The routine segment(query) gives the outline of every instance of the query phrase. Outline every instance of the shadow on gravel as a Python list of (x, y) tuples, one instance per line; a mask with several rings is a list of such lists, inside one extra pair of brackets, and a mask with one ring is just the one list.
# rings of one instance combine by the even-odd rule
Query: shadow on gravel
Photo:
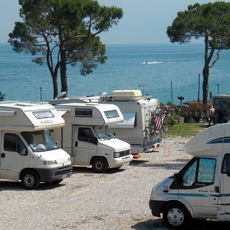
[(16, 190), (14, 191), (19, 190), (24, 190), (24, 189), (21, 183), (20, 182), (4, 181), (0, 181), (0, 191), (11, 190)]
[[(230, 228), (230, 222), (222, 222), (215, 220), (193, 220), (189, 227), (185, 230), (203, 230), (217, 229), (226, 230)], [(140, 230), (147, 230), (151, 229), (158, 230), (165, 230), (169, 229), (164, 224), (164, 223), (162, 219), (152, 219), (154, 220), (149, 220), (140, 222), (130, 227), (133, 229)], [(184, 230), (186, 229), (182, 229)]]
[[(190, 160), (186, 159), (176, 159), (169, 163), (153, 164), (155, 163), (151, 164), (148, 164), (148, 161), (140, 160), (133, 160), (130, 164), (130, 166), (149, 167), (154, 168), (162, 168), (167, 170), (168, 168), (169, 170), (174, 169), (178, 170), (180, 169)], [(174, 162), (176, 163), (173, 163)]]
[(140, 222), (130, 227), (133, 229), (140, 230), (150, 230), (148, 229), (161, 230), (168, 229), (164, 224), (162, 219), (152, 219), (154, 220), (149, 220)]
[(74, 174), (78, 173), (91, 174), (98, 174), (96, 175), (103, 174), (113, 174), (122, 172), (127, 169), (124, 168), (119, 168), (115, 169), (117, 168), (107, 169), (108, 170), (104, 173), (98, 173), (94, 172), (94, 170), (90, 167), (89, 167), (73, 166), (73, 170), (72, 173)]
[[(9, 191), (7, 190), (12, 191), (10, 190), (19, 191), (25, 190), (23, 191), (30, 191), (30, 190), (25, 189), (21, 183), (21, 182), (4, 181), (0, 181), (0, 192), (3, 191)], [(52, 183), (40, 183), (39, 187), (35, 190), (47, 190), (56, 189), (57, 187), (61, 187), (66, 185), (62, 182), (61, 184), (57, 184), (54, 182)]]

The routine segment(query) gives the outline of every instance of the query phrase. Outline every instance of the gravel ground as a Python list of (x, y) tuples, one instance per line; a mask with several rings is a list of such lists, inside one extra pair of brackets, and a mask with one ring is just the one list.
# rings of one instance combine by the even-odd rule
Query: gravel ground
[[(141, 155), (141, 159), (135, 160), (128, 166), (124, 166), (119, 169), (111, 169), (103, 174), (97, 174), (93, 172), (91, 168), (78, 167), (74, 167), (72, 176), (66, 179), (58, 185), (48, 184), (41, 184), (37, 190), (29, 191), (23, 189), (20, 183), (0, 180), (0, 229), (66, 229), (135, 229), (139, 230), (152, 229), (167, 229), (164, 225), (161, 218), (154, 218), (151, 214), (148, 204), (151, 191), (154, 185), (178, 171), (191, 157), (184, 152), (183, 145), (189, 140), (177, 137), (169, 139), (163, 140), (161, 147), (157, 151), (146, 153)], [(210, 229), (210, 226), (225, 229), (230, 227), (230, 224), (206, 221), (195, 225), (192, 229)]]

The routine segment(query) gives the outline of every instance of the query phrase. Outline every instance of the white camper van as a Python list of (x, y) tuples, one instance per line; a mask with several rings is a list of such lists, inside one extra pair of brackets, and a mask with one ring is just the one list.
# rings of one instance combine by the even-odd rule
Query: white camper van
[(39, 104), (24, 102), (2, 102), (0, 105), (0, 146), (1, 150), (0, 167), (0, 179), (7, 179), (16, 181), (20, 180), (26, 189), (34, 189), (38, 187), (40, 182), (59, 182), (72, 174), (72, 167), (69, 155), (57, 146), (45, 131), (47, 129), (64, 126), (65, 123), (63, 119), (52, 105), (46, 104)]
[(74, 97), (55, 100), (59, 103), (69, 103), (76, 102), (78, 103), (93, 102), (101, 104), (113, 104), (117, 106), (120, 110), (124, 118), (123, 122), (117, 122), (109, 125), (113, 133), (115, 133), (117, 138), (129, 143), (131, 146), (131, 152), (134, 154), (142, 153), (147, 151), (150, 149), (158, 147), (160, 143), (162, 134), (162, 129), (164, 132), (167, 127), (165, 126), (166, 122), (165, 117), (163, 112), (160, 108), (160, 103), (158, 99), (154, 99), (148, 96), (143, 97), (143, 96), (140, 90), (117, 90), (113, 91), (111, 96), (107, 96), (106, 92), (100, 96), (96, 96)]
[(163, 218), (166, 224), (171, 228), (177, 229), (178, 228), (183, 229), (189, 222), (192, 218), (205, 219), (217, 219), (221, 221), (230, 221), (230, 145), (230, 123), (225, 124), (216, 125), (202, 131), (185, 144), (185, 151), (194, 156), (177, 174), (168, 178), (161, 182), (153, 188), (150, 198), (149, 205), (152, 212), (153, 216), (159, 216), (163, 212)]
[(157, 98), (143, 97), (140, 90), (117, 90), (113, 91), (111, 97), (104, 94), (99, 98), (100, 103), (113, 104), (119, 107), (125, 119), (123, 122), (117, 123), (109, 126), (119, 139), (123, 140), (130, 143), (132, 152), (133, 154), (142, 153), (147, 151), (151, 149), (159, 147), (164, 126), (164, 115), (163, 110), (160, 109), (160, 103)]
[(124, 119), (118, 107), (114, 105), (100, 105), (96, 103), (59, 103), (59, 100), (50, 101), (63, 116), (65, 120), (66, 124), (63, 128), (53, 129), (50, 134), (53, 139), (59, 143), (59, 146), (71, 155), (72, 163), (74, 165), (83, 165), (88, 166), (92, 165), (93, 169), (97, 172), (105, 172), (109, 168), (118, 168), (132, 161), (133, 157), (131, 154), (131, 148), (129, 144), (116, 138), (112, 133), (108, 125), (112, 123), (120, 122)]

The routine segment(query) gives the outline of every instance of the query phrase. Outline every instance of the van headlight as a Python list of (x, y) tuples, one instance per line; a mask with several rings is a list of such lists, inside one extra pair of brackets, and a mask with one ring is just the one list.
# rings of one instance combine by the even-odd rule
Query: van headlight
[(49, 161), (43, 161), (43, 165), (50, 165), (57, 164), (57, 161), (55, 160), (51, 160)]
[(114, 152), (114, 158), (119, 158), (120, 156), (120, 152)]

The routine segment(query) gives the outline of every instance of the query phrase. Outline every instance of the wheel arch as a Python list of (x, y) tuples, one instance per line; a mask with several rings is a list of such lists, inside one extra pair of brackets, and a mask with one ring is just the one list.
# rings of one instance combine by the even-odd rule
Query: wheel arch
[(194, 213), (192, 208), (190, 204), (186, 201), (183, 199), (172, 199), (174, 200), (169, 200), (165, 202), (162, 206), (160, 210), (160, 213), (164, 213), (163, 212), (166, 206), (170, 203), (175, 203), (182, 204), (187, 210), (192, 218), (194, 217)]
[(90, 165), (92, 165), (94, 160), (98, 158), (101, 158), (105, 160), (108, 168), (109, 166), (108, 161), (106, 157), (102, 156), (93, 156), (90, 161)]
[(25, 168), (20, 172), (19, 179), (22, 180), (22, 177), (25, 171), (26, 172), (28, 170), (32, 171), (36, 173), (40, 181), (40, 175), (39, 174), (35, 169), (31, 168)]

